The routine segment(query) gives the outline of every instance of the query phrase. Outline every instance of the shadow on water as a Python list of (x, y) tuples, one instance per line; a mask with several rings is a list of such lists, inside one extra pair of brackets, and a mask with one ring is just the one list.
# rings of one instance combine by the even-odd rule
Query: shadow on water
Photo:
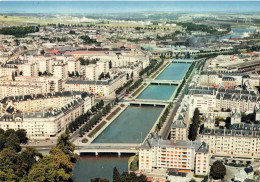
[(107, 154), (109, 153), (104, 154), (100, 153), (97, 157), (94, 153), (92, 154), (83, 154), (81, 155), (79, 160), (76, 164), (73, 171), (73, 182), (89, 182), (91, 179), (100, 177), (101, 178), (105, 178), (109, 180), (110, 182), (112, 181), (113, 173), (113, 167), (117, 167), (118, 171), (121, 173), (128, 170), (128, 162), (129, 158), (133, 155), (129, 154), (121, 154), (121, 157), (116, 154)]

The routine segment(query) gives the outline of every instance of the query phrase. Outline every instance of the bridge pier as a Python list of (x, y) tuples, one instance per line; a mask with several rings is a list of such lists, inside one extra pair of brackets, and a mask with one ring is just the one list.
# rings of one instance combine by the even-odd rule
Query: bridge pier
[(98, 156), (98, 152), (95, 152), (95, 155)]
[(118, 152), (118, 156), (120, 157), (121, 156), (121, 152)]

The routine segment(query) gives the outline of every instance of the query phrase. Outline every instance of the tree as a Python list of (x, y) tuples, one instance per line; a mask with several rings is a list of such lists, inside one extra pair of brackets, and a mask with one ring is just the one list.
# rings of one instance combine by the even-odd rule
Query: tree
[(5, 148), (4, 150), (0, 152), (0, 181), (20, 181), (20, 180), (24, 173), (22, 172), (21, 165), (21, 161), (18, 156), (15, 150), (13, 150), (9, 148)]
[(21, 166), (23, 170), (27, 173), (29, 173), (29, 171), (33, 165), (34, 164), (36, 163), (37, 159), (37, 157), (42, 158), (42, 154), (38, 152), (35, 148), (30, 147), (26, 147), (26, 149), (22, 151), (19, 155), (19, 156), (21, 160), (22, 165)]
[(40, 52), (41, 55), (44, 55), (45, 53), (44, 49), (43, 51), (42, 49)]
[(99, 77), (98, 79), (100, 80), (104, 78), (104, 73), (102, 72)]
[(215, 161), (211, 167), (210, 170), (210, 176), (214, 177), (212, 178), (215, 179), (223, 179), (226, 174), (226, 168), (221, 161)]
[(20, 142), (20, 141), (17, 135), (15, 134), (17, 133), (13, 133), (9, 135), (6, 139), (5, 148), (9, 148), (16, 151), (17, 152), (21, 151)]
[(0, 151), (2, 151), (4, 149), (6, 141), (6, 136), (5, 138), (4, 134), (0, 134)]
[(64, 133), (62, 133), (58, 138), (57, 142), (56, 147), (62, 150), (65, 154), (70, 156), (72, 162), (76, 162), (78, 158), (77, 154), (75, 154), (73, 153), (75, 149), (75, 145), (71, 143), (69, 139), (70, 139), (69, 135), (68, 135)]
[(198, 130), (200, 122), (199, 113), (199, 111), (197, 107), (194, 111), (193, 117), (192, 120), (192, 124), (190, 124), (188, 138), (193, 141), (196, 140)]
[(120, 174), (117, 169), (118, 168), (114, 167), (113, 172), (113, 182), (121, 182), (120, 175)]
[(126, 79), (129, 80), (129, 74), (127, 72)]
[(109, 78), (110, 80), (110, 76), (109, 71), (107, 74), (106, 72), (105, 78)]
[(101, 99), (100, 104), (103, 108), (104, 105), (104, 103), (103, 99)]
[(118, 97), (116, 97), (115, 102), (118, 103), (119, 101)]
[(80, 137), (82, 137), (84, 133), (82, 128), (80, 128), (79, 133)]
[(112, 67), (112, 61), (110, 59), (109, 64), (109, 69), (113, 68)]
[(28, 141), (28, 137), (26, 135), (26, 131), (23, 129), (19, 129), (15, 132), (18, 137), (20, 141), (20, 143), (27, 143)]
[(133, 72), (131, 72), (131, 79), (133, 79)]

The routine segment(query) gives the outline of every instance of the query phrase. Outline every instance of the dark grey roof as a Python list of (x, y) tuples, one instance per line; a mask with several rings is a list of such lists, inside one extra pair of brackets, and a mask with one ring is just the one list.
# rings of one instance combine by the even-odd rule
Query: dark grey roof
[(186, 124), (182, 121), (184, 120), (180, 120), (178, 119), (174, 121), (173, 120), (172, 127), (173, 128), (186, 128)]
[(149, 137), (147, 138), (143, 144), (142, 143), (141, 149), (150, 149), (153, 147), (160, 147), (163, 149), (166, 147), (171, 147), (188, 148), (195, 149), (196, 152), (199, 152), (208, 153), (209, 147), (208, 149), (208, 145), (203, 142), (197, 142), (185, 141), (177, 140), (179, 141), (162, 140), (161, 137), (154, 133), (151, 133)]

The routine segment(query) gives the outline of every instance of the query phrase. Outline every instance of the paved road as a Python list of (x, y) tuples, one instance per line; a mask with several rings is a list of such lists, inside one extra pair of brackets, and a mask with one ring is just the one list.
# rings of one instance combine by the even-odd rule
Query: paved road
[(160, 130), (159, 135), (161, 135), (163, 139), (168, 139), (169, 134), (171, 129), (171, 126), (173, 119), (175, 116), (178, 109), (185, 94), (187, 93), (189, 85), (194, 75), (194, 74), (199, 66), (201, 62), (200, 61), (198, 65), (197, 63), (185, 84), (184, 87), (179, 94), (179, 95), (173, 105), (173, 107), (170, 112), (171, 114), (169, 118), (164, 125), (164, 127)]

